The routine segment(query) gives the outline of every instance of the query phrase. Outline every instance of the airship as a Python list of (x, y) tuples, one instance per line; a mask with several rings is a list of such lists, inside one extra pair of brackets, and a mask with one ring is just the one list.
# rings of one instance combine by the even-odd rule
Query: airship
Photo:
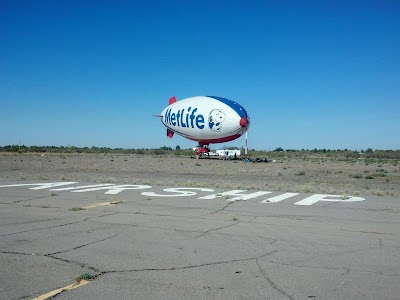
[(197, 96), (184, 99), (177, 101), (175, 95), (169, 99), (169, 104), (158, 116), (163, 124), (167, 127), (167, 137), (172, 138), (175, 133), (185, 138), (198, 142), (196, 157), (201, 154), (209, 152), (209, 144), (229, 142), (238, 138), (248, 131), (250, 124), (250, 118), (247, 112), (241, 105), (234, 101), (229, 99), (215, 96)]

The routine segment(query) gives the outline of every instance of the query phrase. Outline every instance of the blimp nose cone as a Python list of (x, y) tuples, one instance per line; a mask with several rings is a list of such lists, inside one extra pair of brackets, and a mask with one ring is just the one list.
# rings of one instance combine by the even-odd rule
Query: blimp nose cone
[(242, 117), (240, 120), (240, 126), (242, 127), (246, 127), (248, 124), (248, 119), (246, 117)]

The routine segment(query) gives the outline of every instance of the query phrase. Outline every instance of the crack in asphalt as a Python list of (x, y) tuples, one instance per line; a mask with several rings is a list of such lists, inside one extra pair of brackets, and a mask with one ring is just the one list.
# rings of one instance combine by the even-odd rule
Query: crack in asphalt
[(194, 238), (195, 239), (199, 238), (211, 232), (220, 230), (221, 229), (231, 227), (241, 222), (239, 222), (238, 220), (238, 222), (217, 228), (211, 229), (206, 231), (199, 235)]
[[(300, 221), (316, 222), (321, 223), (340, 224), (347, 225), (356, 224), (354, 223), (344, 222), (329, 220), (323, 220), (309, 219), (306, 217), (315, 218), (315, 216), (308, 216), (301, 218), (302, 217), (288, 216), (281, 215), (283, 216), (273, 215), (264, 215), (262, 216), (256, 216), (254, 219), (254, 220), (258, 218), (267, 218), (286, 219)], [(253, 223), (260, 224), (267, 224), (269, 223), (259, 222), (255, 222)], [(277, 224), (275, 225), (279, 225), (281, 224)]]
[[(155, 216), (163, 217), (182, 218), (191, 219), (206, 220), (210, 220), (207, 218), (203, 218), (206, 216), (212, 215), (219, 212), (223, 211), (227, 207), (233, 204), (234, 202), (226, 205), (222, 208), (216, 211), (191, 217), (178, 215), (168, 214), (155, 214), (137, 211), (138, 212), (119, 212), (119, 214), (130, 214), (134, 215)], [(244, 221), (240, 221), (240, 223), (258, 224), (278, 226), (286, 227), (305, 228), (314, 228), (311, 226), (302, 226), (287, 224), (270, 223), (264, 222), (253, 222), (258, 218), (265, 217), (267, 216), (252, 216), (251, 220)], [(335, 222), (331, 221), (315, 220), (305, 219), (301, 218), (289, 217), (268, 216), (269, 217), (283, 219), (289, 219), (302, 221), (317, 222), (323, 223), (344, 224), (353, 224), (351, 223)], [(382, 234), (386, 233), (370, 232), (355, 231), (353, 232), (367, 233)], [(345, 232), (349, 230), (340, 230)], [(153, 228), (160, 228), (158, 227), (150, 227)], [(387, 235), (393, 235), (392, 233)], [(239, 215), (242, 216), (247, 216), (245, 215)], [(351, 232), (353, 231), (348, 231)]]
[[(316, 255), (311, 258), (306, 259), (297, 261), (298, 264), (292, 263), (284, 263), (282, 262), (266, 261), (272, 263), (301, 268), (313, 268), (317, 269), (338, 270), (348, 270), (347, 273), (351, 271), (363, 273), (369, 273), (395, 277), (400, 276), (400, 274), (386, 274), (382, 272), (378, 272), (366, 270), (354, 269), (334, 267), (319, 267), (304, 265), (297, 265), (302, 263), (304, 264), (310, 262), (308, 261), (313, 261), (320, 256), (316, 254)], [(352, 254), (369, 251), (378, 250), (382, 250), (382, 245), (381, 240), (378, 240), (378, 244), (377, 247), (373, 247), (363, 248), (355, 250), (344, 251), (339, 253), (329, 255), (332, 257), (339, 257), (348, 254)]]
[(248, 223), (253, 223), (253, 221), (258, 217), (255, 217), (251, 218), (251, 219), (246, 222)]
[(54, 255), (68, 252), (85, 247), (89, 245), (97, 243), (102, 242), (115, 237), (121, 234), (122, 233), (119, 233), (112, 236), (106, 237), (106, 238), (95, 241), (89, 242), (89, 243), (74, 247), (70, 249), (56, 252), (47, 254), (44, 254), (44, 256), (52, 256)]
[[(279, 250), (274, 250), (267, 253), (258, 256), (247, 258), (236, 259), (206, 263), (194, 265), (183, 266), (179, 267), (159, 268), (147, 268), (124, 270), (113, 270), (101, 271), (98, 269), (85, 263), (83, 263), (62, 258), (53, 256), (53, 254), (39, 254), (29, 253), (10, 251), (0, 251), (0, 254), (8, 254), (17, 255), (34, 256), (45, 257), (64, 262), (84, 266), (98, 273), (97, 275), (93, 275), (92, 279), (96, 278), (102, 275), (117, 273), (125, 273), (147, 271), (165, 271), (182, 270), (209, 266), (225, 264), (255, 260), (261, 259), (275, 253)], [(111, 238), (116, 236), (112, 236), (102, 240), (102, 241)], [(94, 244), (92, 242), (85, 245)], [(99, 240), (95, 242), (100, 242)], [(76, 248), (69, 250), (70, 251)], [(82, 247), (86, 245), (80, 246)]]
[[(50, 229), (54, 228), (67, 226), (70, 225), (77, 224), (88, 221), (88, 220), (98, 218), (106, 217), (112, 215), (119, 214), (119, 212), (115, 212), (115, 213), (98, 216), (88, 217), (80, 221), (71, 222), (62, 224), (49, 226), (37, 228), (35, 229), (30, 229), (12, 233), (0, 235), (0, 237), (7, 236), (15, 235), (17, 234), (29, 232), (42, 230), (45, 229)], [(25, 224), (30, 224), (28, 223), (27, 223)]]
[[(208, 216), (214, 214), (223, 210), (223, 209), (218, 210), (218, 211), (205, 214), (203, 214), (195, 216), (185, 216), (169, 214), (155, 214), (143, 212), (119, 212), (119, 214), (127, 214), (136, 215), (153, 216), (163, 217), (182, 218), (190, 219), (205, 220), (212, 220), (214, 219), (205, 218), (203, 217)], [(272, 224), (260, 222), (252, 222), (259, 217), (255, 216), (257, 217), (253, 217), (249, 220), (245, 221), (242, 220), (237, 222), (240, 223), (259, 224), (270, 225), (285, 226), (289, 226), (296, 227), (292, 225), (290, 225)], [(247, 215), (239, 215), (239, 217), (245, 216)], [(161, 228), (159, 227), (149, 227), (152, 228)], [(230, 221), (228, 220), (221, 220), (224, 221)], [(227, 206), (228, 206), (232, 204), (228, 204)], [(187, 232), (191, 232), (193, 231), (189, 231)]]
[(67, 223), (56, 225), (49, 226), (43, 227), (38, 228), (34, 229), (25, 230), (12, 233), (4, 234), (0, 235), (0, 237), (7, 236), (15, 235), (17, 234), (29, 232), (42, 230), (44, 229), (48, 229), (60, 227), (66, 226), (74, 224), (76, 224), (86, 221), (84, 220), (80, 221), (78, 221)]
[(213, 212), (209, 213), (209, 214), (213, 215), (211, 214), (215, 214), (225, 210), (225, 209), (235, 203), (236, 202), (228, 202), (225, 206), (220, 209), (217, 210)]
[[(206, 232), (199, 230), (175, 229), (177, 228), (168, 228), (157, 226), (144, 225), (132, 224), (125, 224), (111, 223), (109, 224), (118, 225), (125, 225), (129, 227), (143, 228), (156, 229), (168, 231), (170, 231), (182, 233), (198, 233), (201, 235), (194, 237), (194, 239), (198, 238), (202, 236), (210, 231), (214, 231), (235, 225), (238, 223), (249, 223), (244, 221), (239, 221), (234, 224), (231, 224), (223, 226), (218, 228), (212, 229)], [(255, 238), (263, 239), (268, 241), (272, 240), (271, 244), (276, 242), (277, 240), (270, 237), (269, 237), (254, 235), (255, 236), (250, 236), (250, 237)], [(226, 236), (243, 237), (249, 237), (249, 235), (244, 235), (225, 233), (215, 233), (217, 234)], [(89, 222), (99, 224), (103, 224), (105, 223), (93, 221), (89, 221)]]
[(7, 203), (1, 202), (1, 204), (8, 204), (17, 205), (22, 202), (32, 201), (33, 200), (49, 198), (53, 197), (55, 196), (47, 195), (46, 196), (42, 196), (34, 197), (28, 199), (22, 200), (18, 200), (11, 202), (5, 202)]
[[(0, 237), (5, 236), (9, 236), (21, 233), (29, 232), (58, 227), (61, 227), (76, 224), (87, 221), (92, 219), (101, 218), (118, 214), (129, 214), (134, 215), (157, 216), (163, 217), (186, 218), (194, 218), (200, 220), (209, 220), (202, 217), (206, 215), (201, 215), (192, 217), (183, 216), (166, 214), (151, 214), (143, 212), (136, 212), (132, 213), (128, 212), (115, 212), (99, 216), (89, 217), (84, 219), (84, 220), (62, 224), (21, 231), (13, 233), (5, 234), (0, 235)], [(253, 222), (260, 216), (256, 216), (252, 219), (247, 221), (239, 221), (242, 223), (257, 224), (261, 224), (286, 227), (305, 228), (311, 228), (308, 226), (296, 226), (288, 224), (280, 224), (260, 222)], [(351, 232), (373, 234), (379, 234), (390, 235), (394, 236), (394, 234), (376, 232), (360, 231), (340, 230), (346, 232)], [(322, 222), (324, 221), (305, 219), (288, 217), (288, 219), (292, 219), (308, 221), (317, 222)], [(211, 215), (221, 211), (227, 207), (233, 204), (227, 204), (222, 208), (214, 212), (207, 213), (207, 215)], [(153, 228), (166, 229), (161, 227), (156, 227), (146, 226), (149, 228)], [(231, 223), (230, 225), (221, 227), (220, 229), (231, 226), (233, 225)], [(197, 231), (188, 231), (182, 230), (182, 232), (199, 232)], [(326, 221), (332, 223), (339, 223), (337, 222), (332, 222)], [(147, 227), (145, 226), (138, 226), (141, 227)], [(106, 212), (111, 212), (110, 210)]]
[(395, 236), (395, 234), (387, 233), (378, 232), (366, 231), (356, 231), (350, 230), (340, 229), (340, 231), (347, 232), (362, 233), (371, 234), (384, 235), (388, 235)]
[[(110, 274), (129, 273), (142, 272), (146, 272), (157, 271), (155, 272), (169, 271), (182, 270), (200, 268), (209, 266), (213, 266), (238, 262), (243, 262), (255, 260), (257, 263), (257, 260), (268, 256), (272, 254), (277, 252), (279, 250), (274, 250), (267, 253), (258, 256), (246, 258), (236, 259), (206, 263), (194, 265), (190, 265), (178, 267), (160, 268), (147, 268), (124, 270), (108, 270), (102, 271), (88, 264), (56, 257), (51, 254), (47, 254), (43, 255), (39, 254), (38, 256), (49, 258), (60, 261), (70, 264), (75, 264), (80, 266), (85, 267), (90, 270), (97, 274), (92, 275), (90, 279), (94, 280), (104, 275)], [(0, 253), (4, 254), (23, 255), (30, 256), (34, 256), (37, 254), (15, 252), (11, 251), (0, 251)], [(119, 234), (97, 241), (98, 242), (117, 236)], [(55, 299), (59, 294), (52, 296), (52, 299)], [(95, 242), (92, 242), (85, 245), (93, 244)], [(70, 251), (76, 249), (77, 247), (69, 250)], [(78, 248), (85, 246), (84, 244)], [(55, 254), (62, 252), (56, 252)]]
[[(281, 224), (273, 222), (269, 223), (270, 222), (254, 222), (254, 219), (252, 220), (247, 221), (247, 223), (256, 224), (284, 227), (300, 229), (311, 229), (316, 228), (310, 225), (308, 226), (304, 226), (289, 224)], [(374, 232), (370, 231), (354, 230), (339, 229), (331, 228), (319, 228), (320, 230), (329, 231), (335, 231), (355, 233), (374, 234), (379, 235), (383, 235), (396, 236), (395, 234), (391, 233)], [(298, 220), (302, 220), (312, 222), (328, 223), (345, 225), (348, 224), (352, 225), (355, 223), (334, 222), (326, 221), (326, 222), (315, 220), (299, 219), (295, 219)], [(260, 217), (256, 217), (254, 218), (258, 218)], [(288, 219), (292, 219), (294, 218), (290, 218)], [(241, 221), (244, 222), (246, 221)]]
[(255, 260), (262, 258), (263, 258), (276, 252), (278, 250), (274, 250), (267, 253), (254, 257), (238, 259), (234, 259), (230, 260), (213, 262), (194, 265), (183, 266), (179, 267), (159, 268), (146, 268), (126, 270), (113, 270), (103, 271), (98, 274), (98, 275), (92, 277), (95, 278), (99, 277), (107, 274), (124, 273), (142, 272), (149, 271), (169, 271), (182, 270), (198, 268), (232, 263), (239, 262), (243, 262)]
[(43, 257), (47, 257), (52, 259), (64, 262), (71, 264), (75, 264), (81, 266), (81, 267), (85, 267), (97, 273), (101, 272), (100, 270), (88, 264), (76, 261), (74, 261), (57, 257), (50, 255), (43, 255)]
[(55, 255), (69, 252), (78, 249), (85, 247), (89, 245), (102, 242), (115, 237), (121, 234), (122, 233), (119, 233), (114, 235), (98, 240), (87, 243), (65, 250), (52, 253), (45, 254), (27, 253), (23, 252), (7, 251), (0, 251), (1, 254), (9, 254), (18, 255), (33, 256), (46, 257), (64, 262), (69, 263), (77, 264), (83, 267), (84, 266), (91, 270), (96, 272), (100, 272), (99, 270), (85, 263), (77, 262), (54, 256)]
[[(52, 221), (57, 221), (65, 219), (66, 218), (63, 217), (59, 218), (52, 218), (36, 220), (33, 220), (25, 222), (7, 223), (3, 225), (11, 226), (22, 225), (37, 223), (40, 223)], [(0, 235), (0, 236), (4, 236), (2, 235)]]
[(8, 251), (0, 251), (1, 254), (10, 254), (19, 255), (32, 256), (49, 257), (58, 260), (71, 263), (76, 263), (82, 265), (81, 263), (71, 261), (61, 258), (53, 256), (55, 255), (65, 253), (78, 249), (88, 246), (92, 244), (99, 243), (115, 237), (121, 234), (122, 233), (119, 233), (114, 235), (98, 240), (87, 243), (65, 250), (52, 253), (44, 254), (28, 253), (24, 252)]
[(198, 216), (187, 216), (168, 214), (161, 214), (149, 213), (138, 211), (134, 212), (119, 212), (120, 214), (137, 215), (151, 216), (164, 217), (183, 218), (192, 219), (190, 218), (203, 219), (207, 219), (205, 218), (201, 218), (204, 216), (210, 215), (211, 213), (196, 215)]
[[(368, 247), (356, 249), (351, 249), (343, 251), (336, 253), (332, 253), (331, 252), (330, 257), (340, 257), (344, 255), (351, 254), (357, 254), (365, 252), (373, 251), (377, 250), (381, 250), (380, 245), (378, 240), (376, 247)], [(313, 261), (317, 258), (321, 257), (321, 254), (317, 253), (319, 254), (314, 254), (314, 256), (302, 260), (298, 260), (297, 263), (308, 263), (309, 261)], [(319, 244), (322, 245), (324, 244)]]
[[(135, 212), (122, 212), (120, 213), (127, 214), (136, 214), (153, 216), (170, 217), (176, 217), (189, 218), (186, 216), (175, 215), (167, 214), (151, 214), (144, 212), (139, 211)], [(235, 203), (236, 202), (229, 202), (223, 207), (215, 211), (199, 214), (195, 216), (193, 216), (194, 218), (203, 219), (205, 219), (201, 217), (203, 217), (215, 214), (219, 212), (223, 211), (228, 207)], [(202, 208), (189, 208), (191, 209), (195, 209), (202, 210)]]
[[(261, 273), (265, 279), (270, 285), (271, 287), (283, 295), (287, 297), (292, 300), (294, 300), (294, 298), (281, 288), (277, 286), (277, 284), (273, 282), (271, 278), (269, 277), (267, 273), (261, 266), (259, 262), (259, 259), (256, 259), (255, 261)], [(277, 252), (277, 250), (273, 251), (276, 252)]]
[[(254, 260), (264, 278), (272, 288), (290, 299), (294, 298), (272, 281), (267, 272), (261, 266), (260, 261), (264, 261), (273, 264), (298, 268), (304, 268), (342, 271), (346, 274), (353, 272), (382, 275), (392, 277), (399, 277), (400, 275), (395, 273), (391, 274), (387, 274), (382, 272), (356, 269), (352, 269), (341, 267), (330, 267), (301, 265), (302, 262), (292, 263), (286, 263), (271, 261), (263, 258), (279, 251), (275, 250), (266, 254), (256, 257), (229, 260), (177, 267), (161, 268), (146, 268), (126, 270), (100, 270), (88, 264), (62, 258), (55, 256), (55, 255), (64, 253), (107, 240), (121, 235), (123, 232), (111, 236), (66, 250), (45, 254), (23, 253), (9, 251), (0, 251), (3, 254), (8, 254), (46, 257), (70, 264), (75, 264), (88, 269), (95, 273), (91, 278), (95, 279), (101, 276), (109, 274), (137, 272), (162, 271), (169, 271), (180, 270), (204, 267), (239, 262), (252, 261)], [(4, 236), (8, 236), (21, 233), (61, 227), (85, 222), (96, 223), (102, 223), (101, 220), (97, 221), (95, 219), (121, 214), (130, 214), (128, 215), (142, 214), (148, 216), (154, 216), (205, 220), (209, 220), (201, 215), (190, 217), (165, 214), (153, 214), (143, 213), (139, 211), (134, 213), (110, 211), (102, 211), (108, 213), (103, 215), (88, 217), (82, 220), (68, 223), (33, 229), (7, 234), (0, 235), (0, 237)], [(258, 218), (271, 216), (254, 216), (251, 220), (243, 221), (239, 221), (223, 226), (205, 231), (195, 231), (171, 229), (159, 227), (130, 224), (113, 224), (125, 226), (122, 230), (132, 226), (134, 227), (157, 228), (164, 230), (171, 230), (179, 232), (190, 232), (201, 233), (193, 239), (199, 238), (209, 233), (233, 226), (239, 223), (260, 224), (268, 225), (268, 223), (260, 222), (253, 222)], [(387, 233), (360, 231), (340, 230), (338, 231), (385, 235), (395, 235)], [(324, 222), (324, 221), (290, 217), (279, 218), (282, 219), (289, 219), (302, 220), (310, 222)], [(211, 215), (221, 212), (234, 203), (234, 201), (215, 211), (206, 214)], [(367, 249), (361, 249), (354, 251), (348, 251), (338, 254), (339, 256), (348, 253), (352, 253), (369, 250), (376, 250), (376, 248), (369, 248)], [(275, 226), (300, 227), (287, 224), (270, 224)], [(383, 249), (383, 244), (382, 239), (378, 239), (378, 249)], [(273, 244), (278, 241), (274, 239), (269, 245)], [(223, 235), (232, 235), (225, 233), (215, 233)], [(340, 223), (336, 222), (325, 221), (325, 223)]]
[(265, 260), (265, 262), (276, 264), (284, 266), (287, 266), (299, 268), (320, 269), (325, 270), (333, 270), (344, 271), (348, 274), (351, 272), (366, 273), (371, 274), (382, 275), (390, 277), (400, 277), (400, 274), (388, 274), (381, 272), (367, 270), (355, 269), (339, 267), (326, 267), (320, 266), (322, 267), (316, 266), (298, 265), (290, 263), (277, 262), (273, 261)]

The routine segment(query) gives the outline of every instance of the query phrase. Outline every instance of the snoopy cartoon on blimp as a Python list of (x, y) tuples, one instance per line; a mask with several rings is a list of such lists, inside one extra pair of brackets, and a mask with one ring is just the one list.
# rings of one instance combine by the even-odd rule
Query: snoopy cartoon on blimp
[(214, 131), (220, 131), (222, 127), (222, 124), (221, 124), (225, 119), (225, 114), (219, 109), (215, 109), (211, 111), (209, 115), (209, 128)]

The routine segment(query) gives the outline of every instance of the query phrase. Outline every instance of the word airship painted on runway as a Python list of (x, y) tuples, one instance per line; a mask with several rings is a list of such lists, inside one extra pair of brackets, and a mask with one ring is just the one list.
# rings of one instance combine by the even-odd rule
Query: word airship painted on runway
[(172, 138), (175, 133), (193, 141), (197, 141), (199, 145), (196, 155), (200, 153), (209, 153), (208, 145), (214, 143), (222, 143), (231, 141), (237, 139), (244, 133), (246, 133), (250, 125), (250, 119), (245, 109), (235, 101), (220, 97), (212, 96), (200, 96), (192, 97), (177, 101), (175, 96), (169, 99), (169, 104), (162, 112), (159, 116), (162, 122), (167, 128), (167, 137)]

